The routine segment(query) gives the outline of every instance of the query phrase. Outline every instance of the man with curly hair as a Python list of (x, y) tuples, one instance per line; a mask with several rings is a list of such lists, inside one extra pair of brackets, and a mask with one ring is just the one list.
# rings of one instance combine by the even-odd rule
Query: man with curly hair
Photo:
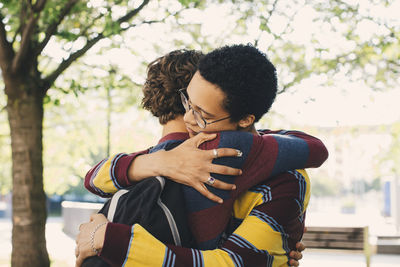
[[(103, 164), (96, 165), (86, 176), (85, 184), (90, 191), (111, 194), (118, 189), (154, 175), (162, 175), (186, 185), (183, 190), (189, 213), (189, 222), (200, 248), (215, 248), (211, 251), (191, 249), (162, 244), (138, 225), (126, 226), (107, 224), (94, 237), (98, 249), (102, 248), (100, 255), (112, 262), (116, 259), (115, 253), (123, 254), (121, 259), (115, 260), (127, 266), (141, 264), (148, 266), (169, 265), (183, 266), (207, 265), (229, 266), (288, 265), (289, 248), (294, 250), (294, 243), (300, 240), (304, 226), (304, 212), (309, 196), (309, 185), (307, 175), (302, 171), (283, 172), (291, 169), (293, 165), (284, 163), (290, 158), (284, 157), (286, 149), (296, 154), (296, 149), (303, 151), (296, 155), (304, 156), (299, 168), (318, 166), (327, 158), (327, 151), (319, 140), (298, 132), (255, 131), (254, 125), (269, 109), (276, 95), (276, 76), (274, 67), (261, 52), (251, 46), (239, 45), (217, 49), (200, 60), (199, 68), (193, 77), (187, 89), (179, 92), (185, 110), (184, 124), (182, 128), (182, 116), (166, 112), (160, 112), (164, 103), (168, 105), (175, 102), (170, 98), (161, 100), (156, 89), (165, 90), (161, 71), (152, 79), (146, 81), (143, 104), (164, 124), (164, 137), (159, 144), (186, 139), (180, 132), (186, 130), (192, 138), (173, 149), (144, 155), (148, 150), (139, 153), (117, 156), (119, 163), (112, 159), (115, 171), (111, 176), (99, 177)], [(208, 162), (224, 164), (222, 157), (236, 155), (237, 151), (225, 147), (240, 147), (242, 156), (230, 165), (243, 168), (242, 171)], [(107, 221), (94, 215), (92, 222), (81, 228), (92, 229)], [(235, 185), (229, 185), (228, 178), (217, 174), (228, 174), (237, 175), (238, 170), (242, 175), (233, 179)], [(110, 245), (124, 233), (131, 238), (122, 238), (117, 250)], [(215, 148), (210, 151), (203, 151), (196, 148), (200, 143), (215, 138), (212, 142), (205, 143), (205, 148)], [(104, 192), (111, 183), (114, 178), (119, 186), (109, 192)], [(194, 189), (209, 198), (224, 203), (221, 205), (203, 199)], [(149, 71), (161, 67), (162, 57), (159, 62), (150, 64)], [(203, 133), (216, 131), (227, 131), (212, 136)], [(270, 157), (272, 153), (273, 160), (267, 163), (259, 158)], [(168, 128), (170, 122), (180, 126)], [(175, 85), (171, 95), (177, 93)], [(220, 226), (227, 230), (220, 233)], [(277, 175), (270, 179), (265, 179), (271, 175)], [(152, 259), (147, 258), (149, 254), (154, 255)], [(192, 159), (188, 154), (196, 155)], [(180, 86), (179, 81), (173, 81)], [(224, 238), (224, 233), (230, 237)], [(174, 165), (172, 161), (180, 163)]]

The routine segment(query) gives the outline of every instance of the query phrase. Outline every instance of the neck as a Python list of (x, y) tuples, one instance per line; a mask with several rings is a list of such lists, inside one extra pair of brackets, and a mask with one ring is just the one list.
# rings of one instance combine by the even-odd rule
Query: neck
[(187, 132), (186, 127), (183, 120), (183, 116), (179, 116), (174, 119), (169, 121), (165, 124), (163, 125), (162, 132), (162, 137), (166, 136), (168, 134), (175, 132)]
[(249, 132), (250, 132), (256, 135), (260, 135), (259, 134), (255, 127), (254, 123), (253, 123), (249, 130)]
[(256, 135), (259, 135), (258, 131), (256, 129), (254, 124), (251, 125), (245, 128), (239, 128), (238, 130), (240, 131), (249, 132)]

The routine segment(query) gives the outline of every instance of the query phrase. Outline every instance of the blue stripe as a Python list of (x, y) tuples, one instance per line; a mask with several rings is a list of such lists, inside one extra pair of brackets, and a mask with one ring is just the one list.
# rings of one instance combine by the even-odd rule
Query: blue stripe
[[(251, 243), (247, 240), (240, 236), (236, 234), (232, 234), (230, 238), (227, 240), (229, 240), (237, 245), (241, 248), (245, 248), (250, 249), (258, 253), (263, 254), (264, 254), (266, 258), (267, 266), (272, 266), (273, 260), (274, 260), (274, 256), (270, 255), (268, 251), (266, 250), (261, 250), (257, 248)], [(241, 263), (243, 264), (243, 262), (241, 259)]]
[(123, 153), (119, 153), (112, 159), (110, 171), (110, 176), (112, 181), (114, 185), (117, 189), (122, 189), (122, 186), (118, 184), (115, 174), (115, 171), (116, 165), (118, 161), (122, 156), (127, 155)]
[(245, 244), (246, 247), (251, 248), (255, 250), (260, 251), (259, 249), (258, 249), (251, 243), (247, 240), (240, 236), (236, 234), (234, 234), (234, 237), (238, 239), (239, 241), (240, 239), (242, 243)]
[(256, 193), (260, 193), (264, 196), (262, 197), (263, 203), (265, 203), (272, 200), (271, 189), (269, 186), (265, 185), (260, 185), (255, 187), (254, 187), (249, 190), (250, 191)]
[(170, 254), (171, 254), (169, 249), (168, 248), (167, 246), (165, 249), (165, 251), (164, 260), (162, 266), (165, 267), (169, 267), (170, 265)]
[(201, 267), (204, 265), (203, 259), (202, 255), (200, 251), (195, 249), (191, 249), (192, 251), (193, 266), (196, 267), (196, 266)]
[(299, 182), (299, 198), (301, 202), (301, 210), (303, 213), (304, 209), (304, 203), (306, 191), (306, 188), (307, 184), (305, 178), (300, 172), (296, 171), (289, 171), (289, 173), (293, 174)]
[(266, 254), (267, 260), (267, 267), (272, 267), (273, 266), (274, 256), (268, 254), (267, 256)]
[(165, 256), (164, 260), (163, 267), (173, 267), (175, 264), (176, 255), (175, 254), (172, 250), (167, 247), (166, 248)]
[(242, 257), (238, 254), (237, 254), (226, 248), (222, 248), (222, 250), (228, 253), (235, 265), (235, 267), (244, 267), (244, 265)]
[(192, 259), (193, 265), (194, 267), (198, 266), (197, 261), (196, 255), (195, 254), (195, 250), (193, 249), (191, 249), (192, 253)]
[(278, 145), (278, 153), (274, 167), (272, 171), (271, 176), (281, 173), (288, 170), (299, 169), (304, 167), (309, 157), (309, 149), (308, 145), (306, 141), (298, 137), (289, 135), (275, 134), (270, 134), (277, 141)]
[(176, 257), (175, 253), (171, 252), (172, 254), (172, 258), (171, 267), (175, 266), (175, 263)]
[(238, 246), (242, 248), (247, 248), (252, 249), (252, 247), (251, 246), (247, 246), (245, 242), (244, 244), (240, 239), (241, 238), (238, 238), (236, 234), (232, 234), (229, 238), (228, 240), (234, 243)]
[(250, 214), (251, 215), (253, 215), (257, 217), (271, 226), (274, 230), (278, 232), (285, 233), (283, 227), (278, 223), (276, 221), (273, 217), (269, 216), (266, 214), (258, 210), (253, 209)]
[(134, 224), (131, 228), (131, 237), (130, 239), (128, 248), (126, 256), (124, 261), (122, 265), (122, 267), (125, 266), (126, 263), (129, 255), (129, 251), (130, 251), (133, 239), (134, 233)]

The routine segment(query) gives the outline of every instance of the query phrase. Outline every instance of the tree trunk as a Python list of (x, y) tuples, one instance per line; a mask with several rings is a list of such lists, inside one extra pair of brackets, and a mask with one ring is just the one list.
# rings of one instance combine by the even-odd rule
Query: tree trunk
[(11, 263), (13, 267), (46, 267), (50, 265), (49, 258), (46, 246), (45, 233), (45, 227), (47, 214), (46, 205), (46, 198), (43, 186), (42, 138), (43, 118), (43, 90), (38, 90), (38, 88), (33, 88), (35, 83), (31, 81), (17, 82), (21, 79), (13, 79), (12, 83), (6, 83), (6, 92), (14, 92), (8, 95), (7, 109), (11, 135), (12, 157), (13, 197), (12, 198), (13, 225), (12, 234), (12, 256)]

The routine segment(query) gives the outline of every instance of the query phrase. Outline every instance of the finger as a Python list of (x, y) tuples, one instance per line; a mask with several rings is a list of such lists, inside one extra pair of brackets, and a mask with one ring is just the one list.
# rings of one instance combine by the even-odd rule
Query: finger
[[(218, 158), (225, 157), (240, 157), (242, 156), (242, 152), (239, 150), (231, 148), (217, 148)], [(210, 156), (211, 154), (214, 159), (214, 154), (212, 150), (210, 150)]]
[(242, 174), (242, 171), (239, 169), (234, 168), (222, 165), (214, 164), (212, 164), (211, 171), (212, 169), (212, 173), (222, 174), (225, 175), (238, 176)]
[(292, 258), (289, 262), (290, 266), (297, 266), (295, 267), (299, 266), (299, 262), (293, 259)]
[(94, 213), (90, 215), (90, 222), (94, 221), (98, 215), (97, 213)]
[(296, 260), (301, 260), (302, 258), (302, 254), (299, 252), (295, 251), (291, 251), (289, 255), (291, 259), (292, 258)]
[(213, 201), (218, 203), (222, 203), (223, 201), (223, 200), (209, 191), (203, 183), (199, 183), (192, 187), (195, 189), (201, 194), (207, 198)]
[(301, 242), (297, 242), (296, 245), (296, 249), (300, 252), (304, 251), (306, 247), (305, 248), (305, 244)]
[(203, 143), (207, 141), (208, 141), (212, 140), (216, 138), (217, 134), (211, 134), (202, 132), (193, 137), (193, 142), (195, 143), (196, 147), (198, 147)]
[(76, 263), (75, 267), (80, 267), (82, 264), (84, 259), (81, 257), (83, 256), (79, 256), (78, 258), (77, 256)]
[(79, 249), (77, 245), (75, 249), (75, 256), (78, 257), (79, 253)]
[(215, 188), (225, 190), (232, 190), (236, 189), (236, 185), (227, 183), (221, 181), (216, 179), (213, 185), (210, 186), (213, 186)]

